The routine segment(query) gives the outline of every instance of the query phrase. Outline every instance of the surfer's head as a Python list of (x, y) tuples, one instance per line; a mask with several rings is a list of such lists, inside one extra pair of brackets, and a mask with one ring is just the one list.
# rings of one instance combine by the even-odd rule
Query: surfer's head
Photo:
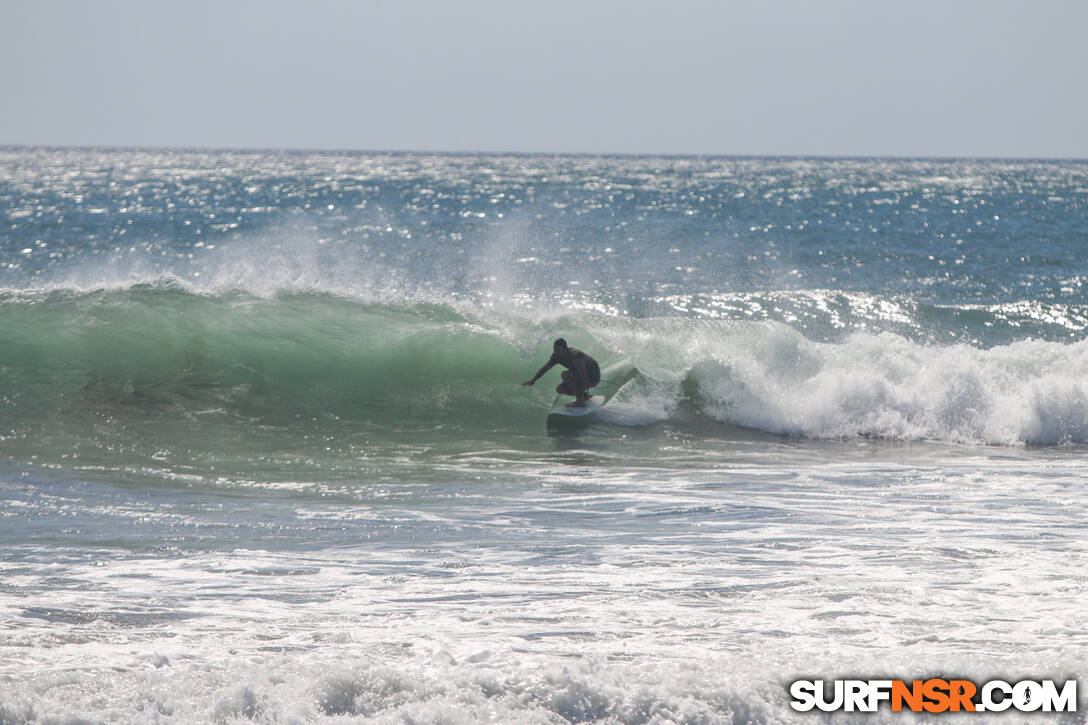
[(562, 338), (558, 338), (560, 339), (556, 339), (553, 345), (553, 350), (556, 352), (561, 352), (567, 350), (568, 348), (567, 342)]

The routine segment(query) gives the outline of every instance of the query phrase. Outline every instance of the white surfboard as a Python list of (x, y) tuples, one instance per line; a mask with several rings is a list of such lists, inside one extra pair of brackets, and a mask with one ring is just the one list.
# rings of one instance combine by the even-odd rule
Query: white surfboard
[(602, 396), (594, 396), (588, 400), (584, 406), (569, 406), (564, 402), (554, 405), (547, 417), (547, 426), (549, 430), (560, 430), (573, 428), (578, 429), (591, 423), (602, 409), (604, 401)]
[(598, 412), (603, 405), (603, 399), (599, 396), (595, 396), (586, 401), (586, 404), (582, 406), (572, 406), (568, 404), (562, 403), (553, 407), (549, 413), (549, 417), (553, 415), (576, 417), (592, 415)]

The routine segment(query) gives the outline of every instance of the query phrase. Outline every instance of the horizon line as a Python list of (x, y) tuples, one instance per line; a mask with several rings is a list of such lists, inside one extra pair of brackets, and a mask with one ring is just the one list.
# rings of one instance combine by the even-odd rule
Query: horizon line
[(35, 149), (45, 150), (142, 152), (153, 151), (247, 153), (395, 155), (470, 156), (580, 157), (710, 159), (751, 160), (771, 159), (792, 160), (846, 160), (919, 161), (1073, 162), (1088, 162), (1088, 157), (1034, 156), (979, 156), (854, 154), (738, 153), (648, 152), (535, 151), (401, 149), (379, 149), (315, 147), (251, 147), (168, 145), (162, 146), (140, 145), (86, 144), (13, 144), (0, 143), (0, 150)]

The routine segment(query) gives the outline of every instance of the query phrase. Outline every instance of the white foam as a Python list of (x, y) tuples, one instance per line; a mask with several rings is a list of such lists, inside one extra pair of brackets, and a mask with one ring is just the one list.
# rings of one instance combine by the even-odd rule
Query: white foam
[[(604, 329), (601, 336), (632, 357), (639, 369), (656, 380), (670, 381), (674, 404), (692, 395), (700, 411), (721, 421), (775, 433), (821, 438), (865, 436), (902, 440), (933, 440), (1010, 445), (1080, 443), (1088, 441), (1088, 341), (1066, 342), (1027, 340), (987, 349), (964, 344), (942, 346), (916, 342), (891, 333), (856, 333), (839, 342), (816, 343), (784, 324), (674, 320), (645, 321), (654, 332), (648, 344), (637, 330)], [(645, 397), (646, 410), (662, 410), (660, 390)]]
[[(1084, 497), (1077, 496), (1080, 459), (1069, 450), (1017, 451), (1002, 455), (958, 446), (881, 446), (877, 457), (855, 444), (733, 446), (719, 453), (675, 439), (649, 451), (618, 440), (611, 449), (589, 437), (578, 448), (542, 456), (491, 450), (458, 469), (468, 484), (431, 492), (416, 502), (363, 505), (350, 496), (290, 495), (271, 502), (283, 521), (257, 517), (285, 550), (262, 551), (223, 536), (223, 522), (246, 533), (246, 517), (209, 520), (180, 551), (107, 549), (101, 533), (132, 530), (126, 511), (148, 506), (148, 489), (125, 486), (101, 490), (111, 506), (76, 516), (68, 493), (56, 481), (18, 478), (24, 496), (61, 495), (68, 538), (20, 545), (0, 565), (0, 714), (6, 722), (402, 722), (807, 723), (812, 716), (789, 710), (786, 685), (792, 677), (965, 675), (972, 679), (1062, 676), (1084, 671), (1081, 637)], [(251, 512), (265, 497), (240, 491), (204, 506)], [(0, 517), (11, 523), (28, 520), (26, 508), (0, 504)], [(901, 723), (902, 715), (884, 711), (867, 721)], [(95, 487), (74, 485), (92, 509)], [(296, 528), (309, 534), (293, 545), (284, 535)], [(170, 490), (155, 486), (155, 500), (167, 505)], [(184, 498), (184, 510), (199, 519), (193, 499)], [(473, 474), (496, 470), (491, 486)], [(166, 537), (170, 522), (148, 521)]]

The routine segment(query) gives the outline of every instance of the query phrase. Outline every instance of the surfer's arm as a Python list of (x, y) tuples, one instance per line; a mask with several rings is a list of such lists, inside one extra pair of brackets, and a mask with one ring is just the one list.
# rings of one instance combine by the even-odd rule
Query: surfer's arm
[(521, 385), (527, 386), (531, 386), (551, 368), (555, 365), (555, 362), (550, 361), (539, 369), (532, 379), (526, 381)]

